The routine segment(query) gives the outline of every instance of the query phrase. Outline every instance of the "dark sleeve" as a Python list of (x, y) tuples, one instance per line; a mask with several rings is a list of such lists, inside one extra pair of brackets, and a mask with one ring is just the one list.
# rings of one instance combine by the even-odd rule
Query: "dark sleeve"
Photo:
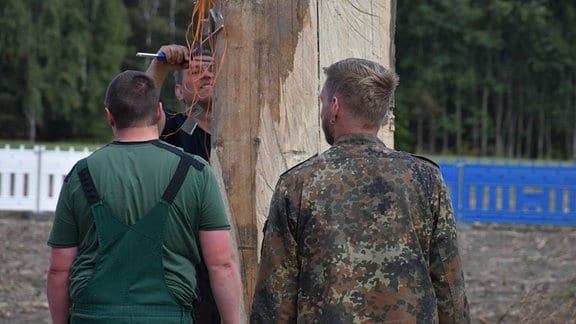
[(74, 206), (80, 202), (74, 202), (74, 194), (81, 190), (80, 182), (74, 167), (67, 176), (61, 189), (58, 200), (53, 223), (47, 244), (51, 247), (56, 248), (65, 248), (74, 247), (79, 245), (79, 241), (77, 224), (75, 220), (75, 211)]
[(216, 178), (211, 168), (207, 164), (202, 171), (202, 175), (204, 184), (203, 191), (204, 196), (201, 202), (200, 210), (199, 229), (207, 231), (212, 230), (228, 230), (231, 228), (221, 192)]

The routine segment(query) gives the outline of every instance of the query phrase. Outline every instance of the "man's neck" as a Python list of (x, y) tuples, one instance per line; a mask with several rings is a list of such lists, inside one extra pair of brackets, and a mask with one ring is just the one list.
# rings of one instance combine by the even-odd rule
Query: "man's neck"
[(114, 129), (115, 140), (119, 142), (142, 142), (146, 141), (157, 140), (159, 137), (157, 125), (151, 125), (153, 126), (133, 127), (126, 128), (120, 129)]
[(187, 112), (188, 116), (192, 118), (196, 122), (197, 126), (203, 129), (206, 133), (211, 134), (211, 119), (210, 113), (206, 104), (198, 103), (192, 106), (187, 108)]

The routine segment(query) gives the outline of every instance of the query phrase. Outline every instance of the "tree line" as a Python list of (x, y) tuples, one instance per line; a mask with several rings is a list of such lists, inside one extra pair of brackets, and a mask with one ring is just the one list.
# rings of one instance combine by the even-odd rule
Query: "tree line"
[[(576, 19), (576, 4), (570, 1), (532, 0), (494, 0), (490, 1), (454, 0), (396, 1), (395, 68), (400, 76), (400, 85), (395, 97), (396, 148), (421, 153), (519, 158), (576, 159), (576, 130), (575, 55), (572, 50), (576, 39), (576, 28), (570, 27)], [(191, 1), (161, 0), (3, 0), (0, 5), (0, 68), (3, 76), (0, 80), (0, 138), (36, 141), (108, 141), (111, 135), (103, 112), (103, 99), (106, 86), (112, 76), (125, 69), (146, 70), (149, 60), (135, 57), (137, 51), (155, 52), (162, 44), (184, 43), (193, 5)], [(165, 106), (174, 107), (179, 105), (170, 90), (162, 92)], [(165, 88), (172, 88), (172, 80), (167, 78)]]
[[(100, 143), (108, 141), (111, 137), (103, 109), (106, 86), (113, 76), (125, 69), (145, 70), (150, 60), (135, 57), (138, 51), (154, 52), (163, 44), (173, 43), (186, 44), (185, 37), (193, 8), (191, 1), (131, 0), (60, 0), (48, 1), (26, 0), (3, 0), (0, 5), (0, 49), (0, 68), (2, 75), (0, 82), (0, 139), (27, 139), (31, 141), (89, 141)], [(170, 108), (178, 105), (171, 92), (166, 92), (165, 104)], [(165, 86), (171, 86), (172, 80), (167, 78)]]
[(500, 0), (484, 1), (462, 0), (434, 0), (430, 1), (397, 1), (396, 22), (396, 69), (401, 78), (396, 97), (396, 137), (401, 147), (423, 153), (541, 159), (576, 159), (576, 91), (575, 84), (576, 58), (575, 54), (576, 28), (569, 27), (576, 22), (576, 3), (569, 1), (531, 0)]

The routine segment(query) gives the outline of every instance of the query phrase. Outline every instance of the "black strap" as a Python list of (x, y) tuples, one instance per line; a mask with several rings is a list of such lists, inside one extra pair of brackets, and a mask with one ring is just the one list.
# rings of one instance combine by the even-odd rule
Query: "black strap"
[[(169, 151), (172, 153), (177, 155), (181, 157), (190, 153), (185, 153), (182, 149), (162, 141), (153, 141), (150, 143), (158, 147)], [(205, 164), (195, 159), (191, 159), (190, 161), (192, 166), (196, 169), (200, 171), (205, 167)]]
[[(162, 196), (163, 200), (170, 204), (172, 203), (176, 195), (180, 189), (185, 179), (191, 165), (198, 169), (198, 164), (203, 165), (191, 156), (186, 154), (180, 155), (180, 160), (176, 170)], [(82, 159), (77, 164), (78, 174), (81, 184), (83, 190), (89, 204), (92, 205), (95, 203), (100, 201), (101, 199), (96, 189), (88, 168), (86, 160)]]
[(176, 195), (180, 189), (185, 179), (188, 172), (190, 166), (195, 162), (197, 162), (193, 157), (184, 154), (180, 156), (180, 160), (176, 170), (171, 180), (163, 194), (162, 199), (171, 205)]
[(81, 184), (83, 190), (89, 204), (92, 205), (101, 200), (99, 195), (96, 189), (89, 171), (86, 160), (82, 159), (77, 163), (76, 168), (78, 168), (78, 174)]

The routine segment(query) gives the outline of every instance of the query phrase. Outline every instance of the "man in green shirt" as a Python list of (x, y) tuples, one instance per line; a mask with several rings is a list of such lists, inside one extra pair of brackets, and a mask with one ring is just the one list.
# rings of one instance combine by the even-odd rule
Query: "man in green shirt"
[(195, 266), (203, 254), (211, 279), (211, 287), (224, 323), (240, 323), (241, 288), (237, 258), (230, 233), (230, 226), (218, 185), (210, 166), (204, 161), (158, 139), (158, 120), (163, 113), (154, 80), (141, 71), (126, 71), (114, 78), (108, 86), (105, 102), (107, 118), (116, 140), (77, 163), (67, 177), (60, 194), (53, 227), (47, 244), (52, 247), (47, 290), (50, 312), (54, 323), (123, 323), (129, 321), (136, 323), (193, 323), (192, 308), (196, 284)]

